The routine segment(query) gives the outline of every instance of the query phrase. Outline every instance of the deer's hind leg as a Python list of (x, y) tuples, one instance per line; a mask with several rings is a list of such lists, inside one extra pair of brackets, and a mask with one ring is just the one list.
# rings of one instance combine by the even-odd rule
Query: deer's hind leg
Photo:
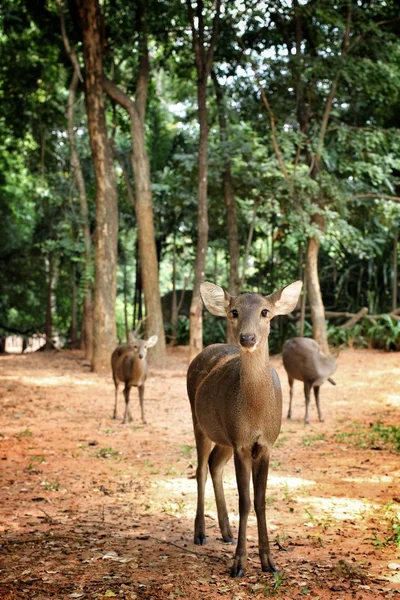
[(206, 542), (204, 506), (205, 496), (205, 488), (207, 476), (208, 464), (208, 459), (210, 454), (212, 443), (210, 439), (204, 434), (197, 423), (194, 423), (194, 429), (196, 444), (198, 463), (196, 474), (198, 495), (197, 498), (197, 508), (195, 520), (194, 543), (198, 545), (204, 545)]
[(292, 408), (293, 390), (294, 380), (292, 377), (288, 376), (288, 380), (290, 389), (290, 397), (289, 406), (288, 410), (287, 419), (291, 419), (292, 417)]
[(320, 393), (320, 386), (315, 386), (314, 389), (314, 393), (316, 405), (318, 413), (318, 417), (320, 422), (323, 422), (324, 420), (321, 409), (320, 404), (319, 391)]
[(223, 446), (215, 445), (209, 457), (209, 463), (210, 471), (213, 483), (218, 515), (218, 519), (223, 541), (233, 543), (233, 538), (227, 511), (222, 478), (223, 474), (223, 470), (226, 464), (231, 457), (233, 452), (232, 448)]
[(114, 378), (115, 392), (115, 402), (114, 406), (113, 419), (116, 419), (117, 417), (117, 411), (118, 393), (119, 383), (117, 379)]

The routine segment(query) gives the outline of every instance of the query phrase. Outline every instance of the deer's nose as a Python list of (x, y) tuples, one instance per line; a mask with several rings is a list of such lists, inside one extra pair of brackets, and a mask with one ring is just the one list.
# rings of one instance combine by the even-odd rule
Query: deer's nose
[(140, 359), (143, 359), (143, 354), (140, 354), (138, 355)]
[(241, 346), (246, 347), (251, 347), (255, 345), (256, 343), (256, 338), (255, 334), (241, 334), (240, 337), (240, 342)]

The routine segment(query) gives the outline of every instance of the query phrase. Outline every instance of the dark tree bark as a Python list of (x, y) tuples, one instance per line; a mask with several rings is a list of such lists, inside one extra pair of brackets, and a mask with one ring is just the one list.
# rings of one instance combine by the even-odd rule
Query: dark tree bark
[(80, 212), (85, 249), (85, 269), (84, 276), (86, 288), (86, 292), (83, 304), (83, 313), (81, 333), (81, 347), (84, 351), (86, 359), (92, 360), (93, 352), (93, 318), (92, 295), (92, 241), (90, 229), (89, 215), (85, 183), (77, 148), (74, 126), (74, 110), (76, 94), (79, 81), (79, 73), (74, 69), (69, 91), (67, 110), (68, 131), (71, 159), (71, 165), (78, 192), (80, 207)]
[(74, 348), (77, 346), (78, 340), (77, 314), (77, 295), (76, 274), (76, 270), (75, 263), (72, 263), (71, 275), (72, 277), (72, 288), (71, 311), (71, 347)]
[(93, 319), (94, 319), (93, 337), (94, 343), (92, 363), (92, 371), (98, 371), (109, 366), (110, 356), (116, 345), (116, 324), (115, 320), (118, 212), (115, 174), (107, 132), (102, 83), (102, 25), (98, 0), (75, 0), (78, 10), (81, 28), (84, 54), (85, 74), (85, 96), (88, 119), (88, 125), (96, 183), (96, 221), (95, 244), (95, 278)]
[(134, 206), (136, 215), (140, 261), (146, 310), (146, 328), (149, 336), (156, 334), (158, 338), (158, 342), (152, 350), (153, 357), (160, 362), (165, 356), (165, 341), (158, 274), (158, 266), (153, 215), (153, 209), (149, 160), (145, 140), (145, 115), (149, 74), (149, 62), (146, 36), (144, 32), (140, 30), (140, 51), (139, 72), (136, 90), (136, 100), (134, 101), (113, 82), (103, 76), (103, 87), (110, 98), (121, 106), (128, 112), (130, 119), (132, 147), (132, 166), (134, 174), (135, 192)]
[(190, 309), (190, 332), (189, 363), (201, 352), (203, 347), (202, 332), (202, 304), (200, 294), (200, 285), (204, 280), (205, 274), (206, 254), (208, 242), (208, 200), (207, 196), (208, 176), (208, 159), (207, 154), (208, 142), (207, 91), (207, 83), (211, 70), (218, 33), (220, 6), (220, 0), (217, 0), (211, 38), (207, 51), (205, 47), (203, 4), (202, 0), (197, 0), (197, 28), (195, 22), (195, 15), (192, 7), (191, 0), (187, 0), (188, 13), (192, 31), (192, 41), (194, 50), (197, 75), (197, 86), (198, 114), (200, 129), (199, 144), (198, 167), (198, 232), (192, 301)]
[(46, 306), (45, 329), (45, 334), (46, 342), (45, 340), (44, 350), (50, 350), (54, 347), (52, 343), (53, 331), (53, 287), (54, 265), (54, 260), (52, 254), (49, 254), (46, 258), (46, 270), (47, 282), (46, 291)]
[[(222, 149), (224, 166), (223, 175), (223, 186), (227, 225), (229, 252), (229, 276), (228, 291), (231, 295), (235, 296), (240, 293), (239, 263), (239, 250), (238, 233), (237, 210), (234, 191), (229, 154), (227, 150), (228, 134), (224, 96), (222, 88), (218, 81), (215, 71), (212, 71), (211, 74), (215, 89), (218, 109), (220, 139)], [(234, 343), (231, 339), (228, 343)]]

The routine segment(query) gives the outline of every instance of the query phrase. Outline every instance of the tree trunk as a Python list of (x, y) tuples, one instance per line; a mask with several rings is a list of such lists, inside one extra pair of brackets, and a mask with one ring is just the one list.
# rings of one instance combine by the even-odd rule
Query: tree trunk
[(85, 74), (85, 96), (88, 119), (88, 124), (96, 184), (96, 210), (94, 306), (93, 317), (94, 321), (93, 338), (94, 346), (91, 370), (96, 371), (109, 367), (110, 356), (116, 345), (116, 324), (115, 320), (118, 213), (115, 172), (110, 147), (108, 141), (102, 82), (102, 24), (98, 0), (76, 0), (80, 19), (84, 54)]
[(77, 70), (74, 70), (69, 90), (67, 110), (68, 133), (70, 150), (71, 164), (80, 202), (80, 213), (85, 249), (85, 262), (84, 279), (86, 288), (86, 292), (83, 305), (83, 312), (81, 334), (81, 347), (84, 351), (86, 359), (92, 360), (93, 352), (93, 318), (92, 297), (92, 241), (91, 237), (89, 215), (85, 183), (77, 148), (74, 126), (74, 113), (76, 92), (79, 81), (79, 76)]
[(202, 303), (200, 295), (200, 285), (204, 280), (205, 275), (206, 255), (208, 240), (208, 203), (207, 194), (208, 172), (208, 160), (207, 156), (208, 140), (208, 129), (206, 95), (207, 79), (198, 81), (198, 109), (200, 129), (198, 168), (198, 231), (195, 266), (193, 292), (190, 310), (190, 334), (189, 363), (203, 350), (202, 333)]
[(208, 159), (207, 155), (208, 141), (207, 94), (207, 82), (211, 71), (218, 31), (221, 0), (216, 0), (216, 4), (211, 36), (208, 51), (205, 46), (204, 27), (203, 2), (197, 2), (197, 16), (194, 15), (191, 0), (186, 0), (192, 33), (192, 38), (197, 74), (198, 115), (200, 128), (198, 166), (198, 231), (192, 300), (190, 308), (190, 332), (189, 363), (201, 352), (203, 347), (202, 334), (202, 303), (200, 295), (200, 284), (204, 281), (208, 240), (208, 202), (207, 197), (208, 175)]
[(127, 284), (127, 269), (126, 258), (124, 254), (123, 280), (123, 286), (124, 308), (124, 316), (125, 330), (126, 342), (129, 343), (129, 333), (128, 314), (128, 310), (127, 303), (128, 305)]
[(53, 271), (54, 267), (52, 254), (50, 254), (45, 258), (46, 264), (47, 283), (46, 292), (46, 306), (45, 329), (45, 335), (46, 339), (44, 347), (45, 350), (50, 350), (54, 348), (52, 343), (53, 331), (52, 323), (53, 319)]
[(152, 350), (152, 355), (157, 362), (163, 360), (165, 356), (165, 341), (158, 274), (158, 265), (155, 238), (149, 158), (147, 153), (145, 141), (144, 114), (145, 107), (139, 103), (139, 81), (137, 89), (137, 102), (133, 102), (130, 97), (121, 90), (112, 82), (104, 78), (103, 83), (105, 91), (112, 99), (126, 109), (130, 117), (132, 149), (132, 166), (134, 174), (135, 192), (135, 209), (137, 225), (138, 244), (141, 266), (142, 280), (146, 310), (146, 327), (148, 336), (156, 334), (158, 338), (158, 342)]
[(313, 328), (313, 337), (320, 346), (321, 350), (325, 353), (329, 354), (329, 350), (325, 319), (325, 312), (320, 288), (318, 272), (318, 256), (320, 245), (319, 237), (315, 236), (308, 239), (307, 254), (307, 262), (306, 266), (308, 294)]
[(76, 349), (78, 341), (77, 320), (77, 296), (76, 273), (76, 269), (74, 261), (72, 264), (72, 289), (71, 312), (71, 347)]
[(173, 258), (172, 265), (172, 287), (173, 285), (171, 300), (171, 323), (172, 333), (170, 343), (172, 346), (176, 344), (176, 340), (178, 319), (178, 305), (177, 301), (176, 280), (176, 265), (177, 261), (176, 252), (176, 236), (174, 232)]

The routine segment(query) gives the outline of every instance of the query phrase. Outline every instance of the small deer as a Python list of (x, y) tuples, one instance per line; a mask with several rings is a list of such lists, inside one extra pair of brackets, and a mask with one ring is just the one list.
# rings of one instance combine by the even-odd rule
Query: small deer
[(190, 364), (187, 376), (187, 388), (191, 406), (198, 461), (196, 474), (198, 494), (194, 531), (194, 544), (206, 544), (204, 497), (208, 463), (214, 487), (220, 530), (224, 541), (233, 543), (233, 538), (225, 501), (222, 478), (224, 466), (233, 454), (239, 495), (239, 533), (231, 577), (244, 576), (247, 560), (246, 537), (247, 522), (250, 509), (250, 478), (252, 473), (254, 492), (254, 503), (258, 527), (259, 554), (263, 571), (277, 571), (271, 555), (268, 537), (265, 510), (265, 499), (270, 452), (280, 432), (282, 413), (282, 395), (278, 375), (269, 363), (268, 339), (271, 319), (277, 315), (287, 314), (295, 308), (303, 282), (297, 281), (268, 296), (255, 293), (245, 293), (233, 298), (219, 286), (206, 282), (201, 285), (201, 295), (206, 308), (214, 315), (227, 317), (235, 334), (238, 345), (216, 344), (207, 347)]
[(125, 412), (122, 423), (133, 420), (129, 407), (129, 400), (130, 390), (132, 386), (138, 387), (142, 422), (146, 423), (144, 412), (144, 395), (145, 383), (147, 376), (148, 367), (146, 358), (148, 349), (154, 346), (158, 340), (158, 336), (154, 335), (147, 340), (136, 339), (135, 337), (130, 337), (130, 343), (118, 346), (114, 351), (111, 358), (112, 373), (115, 386), (115, 402), (113, 418), (117, 419), (117, 407), (119, 382), (124, 383)]
[(326, 379), (335, 386), (336, 384), (330, 376), (337, 370), (337, 362), (334, 357), (323, 354), (320, 350), (316, 341), (310, 338), (296, 337), (286, 341), (283, 347), (283, 363), (287, 373), (290, 389), (290, 400), (287, 418), (291, 420), (292, 414), (292, 404), (294, 379), (299, 380), (304, 382), (304, 390), (306, 407), (305, 418), (305, 423), (309, 425), (309, 409), (311, 388), (314, 388), (314, 394), (320, 423), (324, 421), (321, 410), (319, 397), (320, 387)]

